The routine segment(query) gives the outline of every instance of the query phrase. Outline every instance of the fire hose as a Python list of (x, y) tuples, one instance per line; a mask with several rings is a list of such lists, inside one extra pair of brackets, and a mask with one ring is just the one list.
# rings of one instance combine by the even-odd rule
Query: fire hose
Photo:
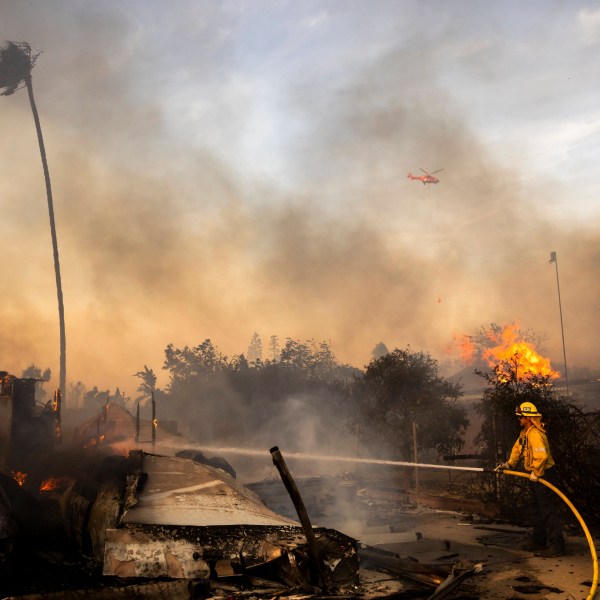
[[(471, 471), (510, 475), (520, 477), (529, 478), (531, 474), (510, 470), (500, 470), (478, 467), (466, 467), (436, 464), (425, 464), (421, 463), (361, 458), (355, 458), (334, 456), (314, 455), (302, 453), (292, 453), (287, 455), (294, 458), (349, 462), (388, 465), (403, 466), (415, 468), (421, 468), (449, 470)], [(579, 522), (584, 532), (588, 543), (593, 564), (593, 577), (590, 592), (585, 600), (591, 600), (594, 598), (598, 585), (599, 574), (597, 553), (589, 530), (583, 519), (575, 507), (567, 497), (557, 488), (542, 478), (538, 478), (538, 482), (548, 487), (564, 501), (573, 513)], [(272, 452), (279, 453), (278, 447), (273, 447)], [(219, 450), (223, 451), (230, 450), (239, 450), (237, 449), (228, 449), (224, 448)], [(261, 451), (256, 451), (258, 455)]]
[[(599, 575), (597, 554), (592, 537), (586, 524), (580, 514), (572, 503), (560, 490), (550, 483), (540, 477), (537, 481), (551, 489), (555, 493), (564, 501), (571, 510), (579, 522), (585, 534), (588, 543), (593, 564), (593, 577), (590, 592), (585, 600), (593, 600), (598, 586), (598, 581)], [(510, 475), (529, 479), (530, 475), (529, 473), (507, 470), (499, 470), (476, 467), (466, 467), (441, 465), (423, 464), (407, 462), (396, 462), (395, 460), (393, 464), (405, 466), (410, 466), (418, 468), (451, 469), (465, 471), (474, 471)]]
[[(585, 600), (593, 600), (598, 584), (598, 562), (596, 550), (589, 530), (583, 519), (575, 507), (567, 497), (557, 488), (546, 480), (539, 478), (538, 482), (543, 484), (548, 487), (562, 499), (571, 510), (581, 525), (586, 537), (589, 546), (593, 564), (593, 576), (592, 585), (589, 594)], [(515, 476), (529, 478), (529, 474), (510, 470), (497, 471), (497, 472)]]

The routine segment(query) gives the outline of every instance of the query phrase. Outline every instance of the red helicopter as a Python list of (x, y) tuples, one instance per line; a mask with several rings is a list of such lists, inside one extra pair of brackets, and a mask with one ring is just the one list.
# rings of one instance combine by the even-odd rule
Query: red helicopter
[(412, 180), (417, 180), (421, 181), (424, 185), (429, 183), (430, 185), (431, 183), (435, 184), (439, 183), (439, 179), (436, 177), (434, 177), (434, 174), (442, 171), (445, 169), (440, 169), (431, 173), (428, 172), (421, 168), (420, 170), (426, 175), (418, 175), (416, 176), (409, 172), (407, 177)]

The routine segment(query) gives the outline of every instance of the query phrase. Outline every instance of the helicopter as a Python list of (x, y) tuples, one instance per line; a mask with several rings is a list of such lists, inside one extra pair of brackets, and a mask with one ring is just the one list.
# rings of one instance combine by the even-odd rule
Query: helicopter
[(408, 179), (421, 181), (424, 185), (430, 183), (436, 184), (439, 183), (439, 179), (436, 177), (434, 177), (434, 174), (442, 171), (445, 169), (440, 169), (431, 173), (428, 172), (421, 168), (420, 170), (423, 171), (424, 175), (419, 175), (415, 176), (410, 171), (407, 176)]

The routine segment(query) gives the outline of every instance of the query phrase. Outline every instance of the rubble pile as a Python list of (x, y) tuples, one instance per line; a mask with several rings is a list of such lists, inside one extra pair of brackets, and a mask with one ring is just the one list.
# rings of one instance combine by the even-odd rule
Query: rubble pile
[(406, 582), (392, 593), (394, 598), (429, 596), (450, 576), (456, 578), (451, 565), (432, 566), (366, 547), (335, 529), (317, 527), (313, 529), (326, 574), (321, 580), (302, 527), (296, 521), (272, 511), (253, 493), (223, 471), (184, 458), (155, 455), (136, 450), (127, 457), (108, 456), (64, 488), (70, 479), (64, 477), (63, 488), (33, 494), (4, 476), (1, 489), (9, 488), (0, 523), (13, 523), (4, 538), (14, 540), (16, 551), (5, 557), (0, 597), (20, 597), (34, 593), (53, 593), (55, 598), (72, 598), (75, 590), (86, 590), (86, 598), (99, 598), (110, 590), (114, 597), (165, 597), (174, 598), (251, 596), (269, 598), (294, 595), (356, 597), (386, 597), (378, 577), (360, 577), (364, 568)]
[[(77, 443), (65, 444), (60, 427), (60, 403), (48, 404), (40, 413), (33, 399), (34, 384), (4, 375), (0, 395), (0, 409), (5, 417), (0, 434), (0, 598), (138, 598), (266, 598), (298, 596), (316, 598), (393, 598), (442, 597), (477, 570), (473, 565), (438, 564), (429, 565), (389, 552), (378, 551), (333, 528), (312, 526), (300, 495), (276, 446), (270, 451), (279, 458), (280, 475), (292, 499), (299, 519), (273, 511), (256, 493), (240, 483), (232, 466), (222, 458), (207, 458), (200, 450), (184, 450), (175, 456), (132, 450), (126, 455), (115, 454), (107, 441), (112, 431), (119, 439), (119, 452), (128, 444), (123, 432), (136, 433), (138, 427), (129, 425), (124, 411), (111, 411), (121, 419), (119, 428), (112, 424), (108, 408), (78, 431)], [(344, 486), (344, 502), (351, 503), (354, 488)]]

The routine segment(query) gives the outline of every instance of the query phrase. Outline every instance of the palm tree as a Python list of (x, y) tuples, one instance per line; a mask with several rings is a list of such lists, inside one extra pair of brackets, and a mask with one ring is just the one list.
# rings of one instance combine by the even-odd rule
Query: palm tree
[(31, 72), (39, 53), (34, 54), (27, 42), (9, 42), (0, 44), (0, 83), (1, 95), (7, 96), (12, 94), (24, 85), (27, 89), (31, 108), (37, 133), (46, 187), (50, 226), (58, 301), (60, 336), (60, 364), (59, 385), (64, 400), (66, 392), (66, 342), (64, 308), (57, 239), (54, 215), (52, 194), (50, 178), (45, 149), (39, 117), (33, 93)]

